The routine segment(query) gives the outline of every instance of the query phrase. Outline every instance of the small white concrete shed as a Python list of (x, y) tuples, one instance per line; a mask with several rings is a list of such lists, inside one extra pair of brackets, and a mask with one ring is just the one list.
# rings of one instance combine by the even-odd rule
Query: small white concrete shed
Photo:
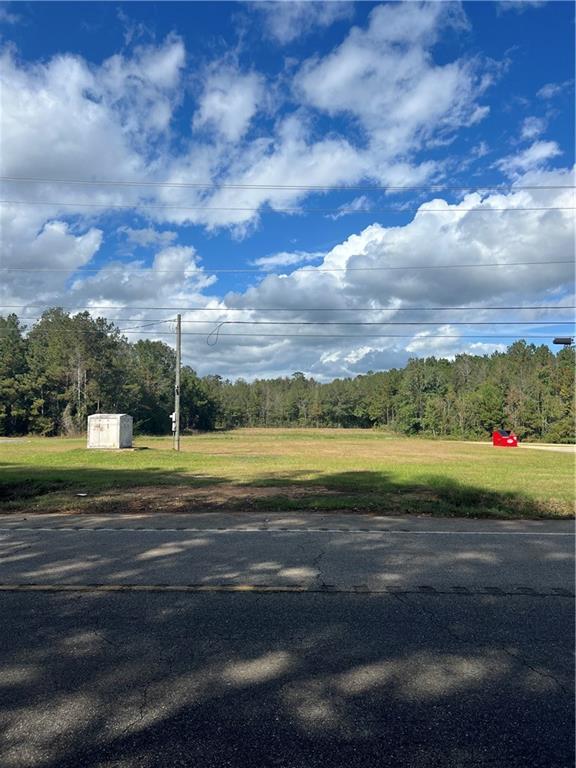
[(132, 416), (125, 414), (103, 414), (99, 413), (88, 416), (88, 438), (87, 447), (99, 449), (112, 449), (131, 448), (133, 435), (133, 420)]

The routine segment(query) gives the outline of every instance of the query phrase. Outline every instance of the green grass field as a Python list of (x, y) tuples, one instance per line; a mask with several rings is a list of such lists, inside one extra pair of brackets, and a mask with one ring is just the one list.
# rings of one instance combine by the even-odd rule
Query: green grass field
[(514, 517), (568, 517), (574, 513), (574, 455), (525, 449), (503, 449), (481, 444), (401, 438), (377, 431), (349, 430), (248, 429), (184, 437), (180, 455), (172, 450), (169, 438), (136, 438), (134, 451), (87, 451), (84, 439), (34, 438), (0, 443), (0, 512), (93, 512), (98, 513), (189, 512), (214, 509), (251, 510), (335, 510), (389, 514), (421, 513), (439, 515)]

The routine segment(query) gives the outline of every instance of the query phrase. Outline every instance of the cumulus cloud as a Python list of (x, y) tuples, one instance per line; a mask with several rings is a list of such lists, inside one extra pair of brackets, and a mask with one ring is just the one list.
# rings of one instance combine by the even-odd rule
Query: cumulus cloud
[[(359, 181), (369, 168), (369, 156), (365, 153), (359, 153), (345, 138), (331, 137), (311, 142), (308, 127), (298, 116), (291, 115), (278, 122), (275, 135), (269, 138), (258, 139), (245, 145), (242, 152), (229, 154), (224, 182), (234, 184), (234, 188), (221, 187), (198, 198), (198, 211), (170, 211), (166, 218), (173, 221), (201, 223), (211, 229), (225, 225), (235, 227), (239, 233), (244, 233), (247, 227), (258, 221), (259, 211), (266, 205), (273, 209), (293, 207), (310, 194), (302, 185), (304, 178), (306, 185), (329, 186)], [(162, 190), (161, 194), (163, 201), (177, 202), (191, 199), (190, 191)], [(178, 179), (187, 178), (187, 165), (180, 162), (175, 170)], [(190, 164), (190, 172), (198, 178), (198, 165)]]
[[(218, 319), (239, 319), (381, 321), (383, 326), (351, 328), (345, 325), (307, 327), (279, 325), (264, 329), (279, 334), (280, 339), (261, 338), (261, 358), (256, 355), (253, 339), (224, 334), (257, 333), (257, 329), (230, 325), (222, 329), (222, 336), (210, 356), (225, 372), (243, 376), (263, 375), (256, 361), (272, 374), (297, 369), (328, 377), (399, 364), (411, 354), (454, 354), (461, 351), (483, 354), (504, 347), (506, 340), (468, 339), (470, 335), (542, 333), (537, 321), (551, 314), (534, 310), (518, 317), (535, 323), (533, 327), (521, 329), (473, 325), (478, 321), (490, 322), (496, 314), (481, 309), (483, 305), (534, 303), (563, 304), (571, 291), (575, 270), (565, 263), (537, 267), (513, 265), (518, 261), (570, 260), (575, 245), (571, 211), (523, 211), (515, 209), (542, 206), (569, 208), (574, 203), (569, 190), (518, 190), (508, 194), (468, 195), (460, 204), (450, 204), (440, 199), (428, 201), (410, 223), (392, 228), (374, 224), (351, 236), (327, 253), (316, 271), (315, 267), (297, 268), (287, 275), (270, 275), (242, 293), (229, 293), (222, 298)], [(537, 171), (538, 176), (524, 180), (544, 186), (562, 186), (570, 183), (571, 170), (552, 172)], [(474, 269), (410, 270), (410, 266), (432, 266), (474, 264)], [(454, 305), (456, 296), (458, 305), (479, 307), (466, 313), (447, 313), (433, 308)], [(433, 311), (403, 312), (402, 307), (429, 306)], [(401, 266), (406, 269), (378, 272), (374, 267)], [(366, 307), (389, 306), (388, 310), (365, 312)], [(333, 334), (355, 334), (355, 339), (332, 338)], [(352, 311), (340, 315), (331, 311), (339, 306)], [(470, 324), (463, 327), (450, 325), (454, 318)], [(492, 263), (511, 263), (510, 267), (493, 268)], [(274, 307), (292, 308), (290, 313), (274, 311)], [(251, 350), (248, 359), (241, 356), (246, 346)], [(570, 313), (558, 312), (554, 315), (569, 319)], [(468, 208), (481, 208), (486, 213), (470, 212)], [(254, 314), (251, 308), (270, 308)], [(454, 336), (450, 339), (431, 338), (445, 335)], [(420, 322), (432, 322), (423, 330)], [(343, 271), (325, 272), (333, 267)], [(385, 322), (401, 323), (386, 327)]]
[[(570, 206), (574, 204), (570, 190), (531, 192), (519, 190), (510, 194), (494, 194), (484, 197), (478, 193), (469, 194), (459, 204), (450, 204), (439, 198), (424, 204), (411, 222), (403, 226), (390, 227), (374, 224), (353, 235), (327, 253), (319, 269), (335, 268), (344, 271), (331, 274), (296, 270), (287, 278), (269, 276), (243, 297), (244, 301), (255, 305), (262, 296), (267, 306), (285, 305), (288, 296), (310, 299), (299, 303), (311, 306), (338, 306), (341, 293), (352, 307), (378, 306), (382, 303), (427, 305), (452, 303), (455, 295), (465, 304), (497, 299), (507, 293), (512, 295), (521, 279), (524, 294), (533, 296), (560, 283), (565, 270), (560, 265), (552, 266), (544, 274), (529, 268), (458, 270), (431, 270), (410, 272), (409, 266), (457, 264), (490, 264), (494, 262), (542, 260), (542, 253), (562, 254), (569, 258), (573, 241), (571, 211), (522, 211), (517, 209), (537, 206)], [(402, 266), (400, 271), (373, 271), (373, 268)], [(546, 176), (567, 182), (569, 173)]]
[(425, 6), (411, 3), (379, 6), (372, 11), (368, 29), (353, 28), (344, 42), (328, 56), (307, 61), (296, 79), (296, 91), (305, 102), (330, 114), (347, 113), (357, 118), (372, 143), (380, 148), (384, 161), (419, 148), (439, 132), (450, 132), (459, 127), (477, 122), (487, 114), (487, 107), (478, 105), (476, 101), (491, 80), (476, 77), (474, 61), (457, 61), (435, 66), (430, 51), (445, 26), (465, 25), (465, 18), (453, 3), (432, 3)]
[[(214, 125), (225, 140), (224, 150), (215, 146), (191, 148), (190, 155), (174, 162), (173, 178), (179, 181), (196, 181), (217, 175), (220, 180), (246, 188), (221, 189), (213, 193), (190, 195), (190, 191), (164, 190), (161, 195), (163, 201), (174, 205), (186, 199), (194, 211), (173, 211), (165, 218), (178, 223), (200, 223), (211, 229), (231, 225), (239, 236), (244, 236), (258, 221), (260, 212), (266, 205), (273, 209), (297, 206), (309, 194), (297, 185), (327, 186), (357, 183), (366, 178), (382, 184), (401, 185), (423, 183), (440, 170), (437, 161), (414, 159), (424, 146), (447, 140), (459, 128), (481, 121), (489, 109), (477, 101), (492, 80), (490, 72), (479, 73), (480, 62), (459, 60), (436, 66), (431, 52), (445, 27), (465, 27), (466, 19), (455, 4), (407, 5), (380, 6), (373, 11), (366, 29), (354, 28), (343, 43), (325, 57), (305, 61), (294, 77), (293, 95), (302, 107), (277, 119), (274, 132), (244, 143), (239, 152), (229, 148), (227, 136), (244, 134), (256, 103), (251, 95), (246, 101), (247, 107), (227, 125), (228, 86), (215, 88), (215, 99), (203, 113), (203, 101), (195, 125)], [(339, 119), (342, 114), (352, 114), (364, 128), (364, 142), (354, 142), (334, 129), (317, 138), (314, 112)], [(213, 93), (209, 85), (204, 94)]]
[(33, 302), (62, 303), (69, 278), (79, 269), (89, 264), (100, 248), (103, 240), (103, 230), (96, 227), (90, 227), (79, 232), (67, 222), (60, 220), (47, 211), (3, 204), (0, 208), (0, 230), (2, 234), (2, 254), (0, 276), (0, 305), (25, 304)]
[[(400, 365), (413, 354), (452, 355), (461, 351), (484, 353), (506, 344), (506, 340), (471, 339), (467, 336), (539, 333), (538, 321), (551, 315), (534, 309), (520, 317), (535, 324), (530, 328), (504, 330), (496, 325), (474, 326), (474, 322), (495, 320), (495, 314), (481, 307), (502, 304), (569, 304), (575, 272), (568, 263), (539, 266), (481, 267), (498, 262), (570, 260), (575, 246), (571, 211), (523, 211), (519, 208), (573, 206), (573, 195), (569, 189), (516, 190), (506, 194), (468, 194), (459, 204), (431, 198), (408, 223), (396, 226), (373, 224), (355, 233), (321, 256), (317, 268), (302, 261), (290, 266), (287, 255), (278, 255), (288, 269), (285, 275), (268, 275), (242, 292), (217, 292), (216, 276), (201, 267), (198, 255), (192, 247), (171, 246), (158, 250), (151, 271), (138, 261), (106, 264), (95, 276), (77, 275), (69, 288), (59, 287), (65, 304), (107, 306), (109, 317), (141, 316), (133, 307), (152, 306), (205, 308), (201, 311), (182, 311), (185, 329), (198, 335), (184, 337), (185, 359), (204, 373), (251, 377), (283, 374), (297, 369), (325, 378)], [(235, 326), (230, 320), (381, 322), (379, 326)], [(573, 170), (547, 171), (539, 169), (517, 183), (559, 188), (571, 183)], [(89, 239), (75, 245), (75, 264), (86, 263), (97, 242)], [(227, 321), (215, 346), (207, 346), (207, 336), (221, 321)], [(436, 308), (455, 304), (477, 308), (463, 313), (448, 313)], [(160, 325), (142, 332), (164, 338), (165, 327)], [(450, 269), (409, 269), (422, 266), (454, 266)], [(143, 321), (167, 313), (142, 313)], [(402, 311), (409, 307), (430, 307), (430, 311)], [(32, 304), (36, 298), (32, 287), (26, 295)], [(570, 313), (557, 311), (554, 316), (569, 319)], [(459, 264), (475, 264), (475, 269), (461, 269)], [(377, 271), (382, 267), (397, 267), (401, 270)], [(333, 310), (338, 307), (350, 310), (340, 315)], [(319, 254), (296, 253), (297, 258)], [(442, 335), (455, 336), (451, 339), (431, 338)], [(466, 326), (454, 325), (455, 320), (467, 322)], [(468, 211), (480, 207), (485, 213)]]
[[(208, 76), (196, 116), (197, 125), (214, 126), (216, 140), (190, 142), (181, 154), (168, 151), (170, 120), (180, 101), (180, 82), (185, 54), (181, 40), (170, 38), (156, 48), (140, 48), (131, 56), (114, 56), (95, 68), (77, 56), (63, 55), (38, 64), (21, 63), (11, 52), (5, 52), (1, 60), (3, 99), (2, 124), (3, 150), (0, 161), (2, 175), (62, 179), (120, 179), (134, 186), (42, 184), (19, 184), (11, 187), (13, 199), (62, 201), (61, 214), (86, 214), (85, 206), (133, 206), (137, 212), (144, 203), (182, 208), (155, 208), (149, 216), (157, 222), (198, 223), (211, 228), (225, 226), (241, 227), (257, 221), (259, 207), (291, 205), (306, 195), (302, 191), (254, 190), (212, 192), (182, 187), (137, 186), (135, 182), (163, 180), (177, 185), (206, 184), (216, 177), (225, 182), (256, 184), (301, 184), (304, 177), (311, 183), (332, 184), (360, 178), (369, 165), (369, 158), (361, 155), (344, 139), (332, 138), (311, 143), (307, 126), (295, 115), (280, 121), (275, 134), (243, 144), (239, 139), (250, 122), (262, 92), (261, 77), (255, 74), (233, 76), (230, 69), (214, 71)], [(220, 86), (226, 98), (217, 96)]]
[(258, 2), (253, 4), (252, 8), (262, 14), (266, 31), (269, 36), (284, 45), (301, 38), (320, 28), (325, 28), (338, 21), (350, 18), (353, 14), (353, 4), (349, 2), (319, 2), (312, 0), (282, 0), (273, 2)]
[[(503, 351), (508, 347), (506, 343), (474, 342), (467, 341), (457, 327), (446, 324), (433, 331), (423, 331), (416, 333), (413, 339), (406, 347), (407, 352), (420, 356), (434, 356), (449, 359), (454, 359), (456, 355), (466, 353), (476, 355), (490, 354), (496, 351)], [(442, 334), (445, 338), (439, 338)]]
[[(411, 353), (436, 353), (432, 336), (455, 320), (434, 307), (458, 303), (475, 307), (502, 302), (524, 302), (558, 304), (572, 291), (573, 275), (568, 266), (482, 268), (485, 263), (571, 258), (574, 246), (573, 214), (567, 211), (522, 211), (518, 208), (574, 206), (570, 190), (521, 190), (522, 182), (548, 186), (573, 184), (572, 170), (550, 170), (550, 161), (561, 155), (558, 144), (538, 138), (520, 152), (502, 159), (498, 167), (519, 186), (506, 194), (470, 194), (460, 200), (430, 199), (409, 222), (403, 217), (395, 227), (376, 223), (355, 231), (328, 252), (297, 250), (252, 255), (254, 265), (283, 275), (263, 274), (249, 287), (225, 293), (192, 246), (178, 246), (174, 225), (199, 225), (210, 231), (229, 226), (237, 236), (249, 234), (264, 210), (297, 208), (311, 193), (302, 187), (352, 186), (364, 180), (393, 185), (424, 184), (442, 171), (437, 162), (421, 155), (422, 150), (450, 140), (455, 132), (482, 119), (487, 108), (479, 102), (492, 77), (480, 60), (435, 61), (436, 46), (445, 28), (465, 28), (466, 20), (460, 7), (453, 3), (411, 4), (377, 6), (364, 27), (353, 28), (332, 52), (303, 62), (296, 72), (292, 92), (273, 122), (258, 122), (258, 135), (249, 133), (270, 82), (222, 61), (204, 70), (190, 132), (173, 143), (173, 122), (184, 94), (186, 50), (177, 36), (115, 56), (97, 66), (68, 53), (32, 65), (5, 51), (2, 61), (3, 115), (3, 175), (82, 179), (118, 179), (129, 183), (115, 186), (18, 184), (10, 187), (15, 198), (71, 202), (69, 206), (2, 205), (3, 267), (30, 267), (34, 272), (5, 271), (0, 282), (1, 303), (105, 307), (108, 317), (163, 317), (181, 306), (185, 322), (185, 359), (204, 373), (252, 377), (304, 370), (325, 378), (402, 364)], [(130, 243), (151, 249), (153, 264), (114, 253), (107, 241), (106, 262), (100, 268), (106, 218), (115, 205), (126, 206), (142, 223), (119, 228)], [(207, 335), (221, 322), (230, 319), (413, 322), (417, 325), (381, 326), (263, 326), (276, 336), (261, 337), (262, 328), (224, 325), (216, 346), (206, 345)], [(455, 326), (460, 337), (442, 347), (449, 354), (492, 342), (466, 339), (476, 320), (495, 317), (477, 309), (463, 315), (470, 327)], [(481, 265), (473, 269), (377, 271), (386, 266), (456, 265), (463, 263)], [(361, 195), (334, 215), (369, 208)], [(173, 308), (163, 315), (138, 309), (143, 306)], [(402, 312), (409, 306), (426, 306), (434, 311)], [(475, 154), (486, 155), (486, 144), (479, 142)], [(149, 331), (162, 339), (163, 325)], [(543, 315), (535, 311), (528, 317), (536, 323)], [(338, 316), (333, 308), (352, 310)], [(43, 265), (58, 271), (41, 272)]]
[[(185, 57), (183, 42), (172, 36), (159, 46), (139, 47), (131, 57), (115, 55), (104, 61), (100, 67), (92, 67), (81, 57), (68, 54), (56, 56), (46, 63), (29, 64), (18, 61), (9, 49), (0, 58), (2, 73), (2, 152), (0, 166), (4, 175), (67, 178), (146, 179), (152, 145), (167, 128), (180, 97), (178, 87)], [(98, 189), (91, 201), (125, 199), (126, 191), (115, 196)], [(44, 187), (48, 198), (54, 199), (54, 188)]]
[(226, 66), (211, 71), (204, 83), (203, 91), (193, 123), (195, 128), (211, 127), (228, 141), (238, 141), (245, 133), (264, 95), (264, 81), (262, 76), (254, 72), (243, 73), (230, 66)]
[[(206, 67), (193, 119), (196, 132), (174, 152), (170, 145), (172, 121), (181, 103), (186, 52), (182, 41), (173, 34), (157, 45), (137, 46), (130, 53), (116, 54), (97, 66), (69, 53), (35, 64), (22, 63), (9, 51), (3, 56), (3, 138), (2, 171), (5, 175), (140, 181), (167, 181), (177, 186), (115, 186), (17, 185), (22, 198), (61, 200), (61, 214), (85, 214), (84, 205), (127, 205), (145, 213), (154, 223), (197, 224), (212, 229), (229, 226), (237, 236), (244, 236), (258, 224), (261, 210), (298, 206), (310, 193), (297, 185), (324, 186), (354, 184), (364, 179), (386, 184), (421, 184), (440, 171), (437, 161), (414, 159), (426, 144), (445, 140), (446, 134), (481, 119), (487, 109), (476, 101), (491, 79), (476, 73), (480, 63), (460, 60), (437, 66), (433, 60), (433, 47), (446, 27), (465, 26), (465, 16), (452, 4), (382, 6), (373, 11), (366, 29), (353, 28), (343, 43), (325, 57), (305, 61), (295, 76), (294, 95), (302, 100), (297, 110), (283, 109), (277, 121), (266, 130), (260, 122), (258, 137), (249, 138), (248, 130), (266, 100), (265, 90), (275, 86), (257, 72), (243, 72), (233, 63), (220, 61)], [(365, 142), (353, 142), (339, 125), (317, 137), (317, 110), (327, 117), (352, 113), (365, 129)], [(215, 180), (225, 185), (215, 191), (201, 187)], [(243, 189), (226, 189), (226, 184), (249, 186)]]
[[(75, 278), (67, 293), (67, 304), (79, 306), (107, 307), (106, 315), (111, 319), (123, 316), (133, 306), (169, 307), (184, 302), (199, 302), (202, 306), (208, 302), (201, 292), (215, 282), (214, 276), (207, 275), (199, 264), (196, 250), (190, 246), (169, 246), (157, 252), (150, 268), (139, 260), (123, 261), (108, 261), (96, 274), (88, 276), (80, 275)], [(158, 312), (138, 312), (129, 314), (137, 317), (144, 314), (157, 318)], [(163, 311), (160, 316), (166, 316), (169, 312)]]

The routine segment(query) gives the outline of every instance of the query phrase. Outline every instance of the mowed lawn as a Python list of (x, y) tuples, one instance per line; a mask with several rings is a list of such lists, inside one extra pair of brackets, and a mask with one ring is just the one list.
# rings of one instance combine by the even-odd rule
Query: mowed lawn
[(521, 517), (568, 517), (574, 513), (574, 454), (533, 450), (493, 448), (488, 441), (484, 444), (403, 438), (378, 431), (359, 430), (269, 429), (247, 429), (185, 437), (180, 454), (172, 451), (170, 438), (136, 437), (134, 451), (87, 451), (84, 439), (30, 438), (0, 443), (0, 512), (93, 512), (104, 513), (191, 512), (214, 509), (251, 510), (340, 510), (386, 514), (423, 513), (437, 515)]

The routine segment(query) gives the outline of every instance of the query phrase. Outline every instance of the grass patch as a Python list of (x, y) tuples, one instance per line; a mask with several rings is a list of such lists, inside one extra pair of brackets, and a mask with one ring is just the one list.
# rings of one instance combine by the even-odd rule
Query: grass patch
[(134, 451), (109, 452), (87, 451), (83, 440), (34, 438), (0, 444), (0, 512), (182, 512), (213, 509), (288, 511), (300, 510), (377, 512), (383, 514), (420, 514), (486, 517), (570, 517), (573, 513), (574, 455), (521, 449), (497, 449), (488, 444), (401, 438), (378, 431), (346, 430), (253, 429), (185, 437), (180, 454), (173, 452), (169, 438), (137, 438)]

